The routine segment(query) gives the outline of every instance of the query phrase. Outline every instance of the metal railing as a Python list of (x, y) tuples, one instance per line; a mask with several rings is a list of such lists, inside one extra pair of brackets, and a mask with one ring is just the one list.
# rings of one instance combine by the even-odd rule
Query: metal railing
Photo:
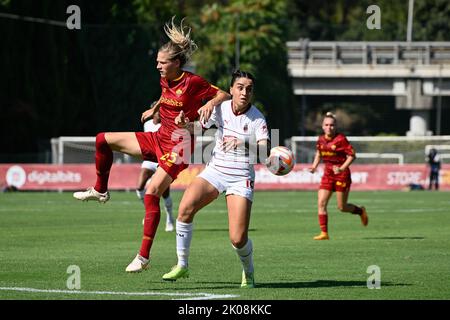
[(310, 41), (306, 39), (301, 39), (298, 41), (291, 41), (287, 42), (289, 64), (370, 64), (374, 65), (381, 64), (404, 64), (435, 65), (450, 64), (450, 42), (385, 42), (381, 41), (367, 42), (319, 41)]

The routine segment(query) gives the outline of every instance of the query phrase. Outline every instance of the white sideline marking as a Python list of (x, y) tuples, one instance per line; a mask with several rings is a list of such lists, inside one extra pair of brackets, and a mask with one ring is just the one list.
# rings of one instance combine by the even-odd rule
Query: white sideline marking
[(221, 295), (217, 294), (201, 293), (179, 293), (151, 292), (124, 292), (102, 291), (91, 291), (69, 290), (41, 289), (31, 288), (9, 287), (0, 287), (0, 291), (14, 291), (36, 293), (51, 293), (74, 294), (82, 294), (105, 295), (114, 295), (137, 296), (158, 296), (181, 297), (185, 297), (177, 300), (202, 300), (217, 299), (232, 298), (239, 297), (239, 295), (225, 294)]

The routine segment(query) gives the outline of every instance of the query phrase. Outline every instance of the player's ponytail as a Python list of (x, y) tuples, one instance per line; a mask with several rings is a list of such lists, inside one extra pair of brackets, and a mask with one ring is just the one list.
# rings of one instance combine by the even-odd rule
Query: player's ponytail
[(334, 114), (331, 112), (327, 112), (325, 116), (325, 118), (330, 118), (336, 121), (336, 117), (335, 114)]
[(184, 19), (182, 19), (179, 27), (175, 25), (174, 20), (176, 16), (173, 16), (171, 22), (165, 23), (164, 30), (170, 41), (163, 45), (159, 50), (168, 52), (170, 60), (180, 59), (180, 67), (182, 67), (191, 59), (192, 54), (199, 48), (191, 38), (191, 28), (186, 28), (183, 24)]
[(237, 69), (238, 70), (234, 70), (232, 74), (232, 78), (230, 83), (230, 87), (234, 87), (233, 86), (237, 79), (242, 78), (247, 78), (251, 80), (252, 80), (253, 84), (255, 83), (255, 77), (249, 72), (244, 71)]

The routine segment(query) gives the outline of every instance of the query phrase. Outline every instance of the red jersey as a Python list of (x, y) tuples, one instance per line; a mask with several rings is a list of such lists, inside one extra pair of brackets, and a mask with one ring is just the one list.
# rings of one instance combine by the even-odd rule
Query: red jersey
[(185, 116), (191, 121), (196, 120), (199, 116), (198, 111), (206, 100), (213, 98), (217, 93), (219, 89), (209, 83), (199, 76), (186, 71), (177, 79), (168, 82), (166, 78), (161, 77), (160, 82), (162, 92), (160, 100), (160, 109), (161, 127), (158, 132), (158, 138), (164, 149), (169, 150), (179, 141), (172, 141), (171, 137), (174, 130), (178, 129), (174, 121), (180, 111), (184, 111)]
[(322, 159), (327, 168), (335, 165), (339, 166), (343, 164), (346, 160), (347, 156), (351, 156), (355, 157), (355, 153), (353, 148), (344, 135), (339, 133), (333, 138), (329, 139), (324, 135), (319, 136), (316, 147), (320, 154)]

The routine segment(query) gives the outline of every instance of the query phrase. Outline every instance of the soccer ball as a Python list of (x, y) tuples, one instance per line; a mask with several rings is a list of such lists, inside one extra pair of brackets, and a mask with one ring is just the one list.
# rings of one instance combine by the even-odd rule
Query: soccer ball
[(266, 165), (269, 171), (275, 175), (282, 176), (288, 174), (292, 169), (295, 163), (293, 154), (291, 150), (282, 146), (278, 146), (271, 149), (270, 154), (267, 160)]

